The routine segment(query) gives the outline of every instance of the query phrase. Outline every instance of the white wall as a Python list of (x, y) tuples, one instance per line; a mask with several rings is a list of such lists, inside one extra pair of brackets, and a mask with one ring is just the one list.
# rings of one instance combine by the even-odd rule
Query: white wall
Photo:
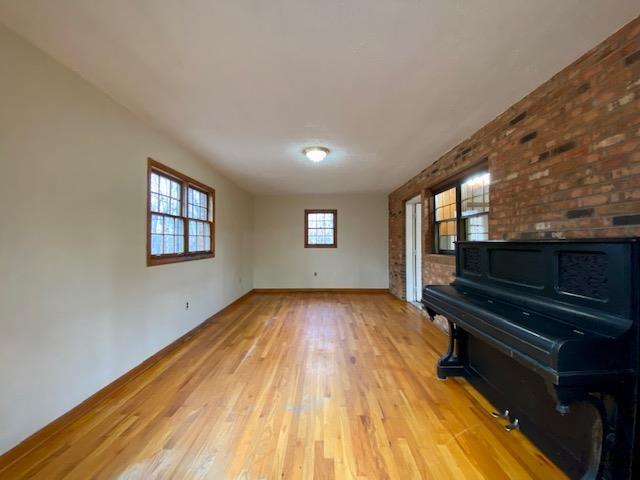
[[(254, 199), (254, 288), (388, 288), (388, 200), (385, 194), (357, 194), (353, 195), (309, 195), (259, 196)], [(337, 248), (304, 248), (304, 209), (338, 209), (338, 229)]]
[[(4, 28), (0, 27), (0, 292), (0, 454), (65, 412), (252, 288), (252, 197), (216, 173), (209, 165), (144, 124), (87, 83)], [(146, 164), (148, 155), (216, 188), (216, 258), (150, 268), (145, 266)], [(187, 299), (191, 305), (189, 312), (183, 307)]]

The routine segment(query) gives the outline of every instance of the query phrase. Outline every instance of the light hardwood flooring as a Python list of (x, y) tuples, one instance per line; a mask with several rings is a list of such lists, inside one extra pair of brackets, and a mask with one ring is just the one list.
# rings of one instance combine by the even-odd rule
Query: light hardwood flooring
[(282, 294), (254, 294), (237, 304), (163, 359), (17, 461), (0, 470), (0, 478), (85, 479), (103, 478), (250, 479), (491, 479), (566, 478), (519, 432), (508, 433), (488, 414), (492, 407), (463, 380), (438, 381), (435, 377), (435, 362), (445, 349), (445, 336), (413, 307), (387, 294), (323, 293), (290, 293)]

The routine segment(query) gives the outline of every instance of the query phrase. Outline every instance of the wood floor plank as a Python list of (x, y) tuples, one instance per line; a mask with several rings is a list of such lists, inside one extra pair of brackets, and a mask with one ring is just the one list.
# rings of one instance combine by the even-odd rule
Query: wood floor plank
[(151, 478), (266, 479), (454, 479), (567, 478), (519, 432), (508, 433), (488, 414), (492, 406), (461, 378), (440, 382), (435, 378), (435, 362), (446, 347), (446, 337), (413, 307), (384, 293), (316, 292), (269, 292), (250, 295), (96, 406), (0, 471), (0, 479), (147, 479)]

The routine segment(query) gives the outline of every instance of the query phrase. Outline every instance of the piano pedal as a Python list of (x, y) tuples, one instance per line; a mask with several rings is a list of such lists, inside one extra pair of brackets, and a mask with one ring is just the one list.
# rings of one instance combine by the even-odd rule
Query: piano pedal
[(495, 411), (491, 412), (492, 417), (497, 418), (503, 418), (508, 419), (509, 417), (509, 410), (507, 409), (502, 412), (497, 412)]
[(507, 432), (510, 432), (514, 430), (518, 430), (520, 429), (519, 420), (516, 418), (514, 421), (508, 424), (504, 427)]

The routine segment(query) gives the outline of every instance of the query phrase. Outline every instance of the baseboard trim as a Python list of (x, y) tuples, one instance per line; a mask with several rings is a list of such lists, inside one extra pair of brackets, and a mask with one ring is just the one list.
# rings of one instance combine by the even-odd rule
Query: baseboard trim
[(76, 406), (31, 435), (17, 445), (0, 456), (0, 473), (43, 443), (60, 430), (84, 415), (97, 404), (115, 393), (120, 389), (160, 361), (164, 357), (189, 340), (223, 314), (227, 313), (255, 292), (251, 290), (229, 304), (207, 319), (124, 374), (92, 395)]
[(273, 293), (273, 294), (296, 293), (338, 293), (361, 294), (378, 294), (389, 293), (389, 289), (381, 288), (257, 288), (253, 289), (253, 293), (268, 294)]

